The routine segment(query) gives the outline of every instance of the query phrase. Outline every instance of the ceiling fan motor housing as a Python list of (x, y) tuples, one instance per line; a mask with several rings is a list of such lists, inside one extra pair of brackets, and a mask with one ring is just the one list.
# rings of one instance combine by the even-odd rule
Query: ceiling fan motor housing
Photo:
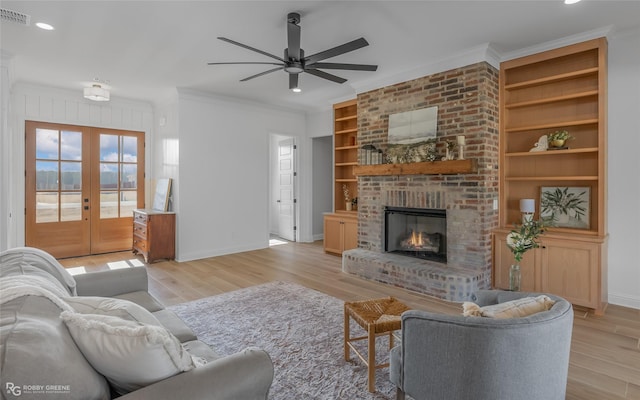
[(284, 59), (286, 60), (286, 64), (284, 70), (289, 73), (300, 74), (298, 73), (304, 72), (304, 50), (300, 48), (300, 60), (296, 60), (293, 58), (288, 56), (288, 49), (284, 48)]

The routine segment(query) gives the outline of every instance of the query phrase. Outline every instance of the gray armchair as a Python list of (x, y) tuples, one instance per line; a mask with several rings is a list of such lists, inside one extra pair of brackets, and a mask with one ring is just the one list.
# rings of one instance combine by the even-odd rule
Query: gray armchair
[[(478, 400), (564, 400), (566, 388), (573, 321), (572, 304), (561, 298), (549, 295), (556, 302), (549, 311), (545, 311), (522, 318), (496, 319), (481, 317), (465, 317), (461, 315), (444, 315), (415, 310), (405, 312), (402, 316), (402, 344), (392, 349), (390, 363), (390, 379), (397, 387), (397, 400), (405, 399), (405, 393), (417, 400), (469, 399)], [(539, 294), (497, 291), (478, 291), (471, 300), (481, 306), (500, 303), (527, 296), (535, 296)]]

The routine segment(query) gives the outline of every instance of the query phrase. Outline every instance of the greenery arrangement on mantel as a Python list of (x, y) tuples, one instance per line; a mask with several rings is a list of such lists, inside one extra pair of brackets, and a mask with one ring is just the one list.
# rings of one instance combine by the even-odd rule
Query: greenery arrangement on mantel
[(446, 175), (461, 174), (476, 173), (478, 169), (478, 164), (476, 159), (466, 159), (462, 160), (453, 160), (426, 162), (405, 163), (393, 164), (361, 165), (354, 166), (353, 171), (356, 176), (415, 175)]

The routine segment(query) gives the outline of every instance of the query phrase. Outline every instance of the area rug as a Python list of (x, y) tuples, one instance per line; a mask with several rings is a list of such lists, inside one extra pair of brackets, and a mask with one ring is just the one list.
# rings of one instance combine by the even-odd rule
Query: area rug
[[(195, 332), (199, 339), (211, 346), (219, 355), (230, 355), (249, 346), (254, 346), (267, 350), (274, 363), (275, 374), (269, 398), (274, 400), (283, 399), (395, 399), (395, 387), (388, 379), (388, 368), (378, 369), (376, 373), (376, 393), (369, 393), (367, 389), (367, 369), (353, 353), (350, 362), (344, 361), (343, 338), (343, 301), (297, 284), (286, 282), (273, 282), (169, 307)], [(379, 361), (388, 360), (388, 337), (378, 337), (377, 342), (377, 357)], [(351, 321), (352, 335), (365, 335), (364, 330)], [(366, 342), (362, 340), (363, 351), (366, 351)]]

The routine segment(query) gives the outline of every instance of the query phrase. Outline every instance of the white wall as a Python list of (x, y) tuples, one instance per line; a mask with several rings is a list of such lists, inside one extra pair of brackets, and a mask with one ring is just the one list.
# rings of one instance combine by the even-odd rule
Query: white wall
[(312, 232), (314, 240), (319, 240), (324, 238), (323, 217), (324, 213), (333, 211), (333, 136), (325, 136), (323, 137), (316, 137), (312, 139), (313, 152), (312, 157), (313, 188), (312, 203)]
[[(176, 200), (178, 248), (177, 260), (183, 261), (267, 247), (269, 230), (268, 216), (269, 192), (269, 133), (277, 132), (298, 138), (305, 137), (305, 117), (303, 113), (287, 111), (232, 99), (215, 97), (186, 91), (179, 91), (178, 100), (179, 130), (179, 191), (173, 195), (180, 197)], [(298, 173), (301, 181), (309, 171), (300, 169)], [(301, 213), (306, 212), (301, 206)]]
[(609, 302), (630, 307), (640, 308), (640, 258), (638, 254), (640, 247), (640, 158), (638, 154), (640, 150), (640, 30), (617, 33), (609, 38), (608, 77), (608, 219), (609, 234), (608, 261), (609, 272), (608, 276)]
[[(0, 229), (7, 234), (0, 243), (0, 249), (23, 246), (25, 242), (24, 200), (25, 138), (25, 120), (138, 131), (145, 132), (145, 140), (148, 148), (153, 145), (153, 111), (150, 103), (113, 98), (107, 103), (97, 103), (83, 98), (81, 88), (77, 91), (73, 91), (37, 85), (19, 83), (11, 86), (7, 126), (2, 128), (2, 145), (9, 148), (8, 160), (2, 160), (3, 174), (9, 175), (2, 182), (5, 189), (1, 191), (2, 203), (7, 205), (5, 211), (6, 215), (2, 217)], [(152, 176), (151, 166), (152, 157), (147, 149), (144, 165), (148, 176)], [(149, 180), (145, 180), (146, 202), (149, 203)]]

